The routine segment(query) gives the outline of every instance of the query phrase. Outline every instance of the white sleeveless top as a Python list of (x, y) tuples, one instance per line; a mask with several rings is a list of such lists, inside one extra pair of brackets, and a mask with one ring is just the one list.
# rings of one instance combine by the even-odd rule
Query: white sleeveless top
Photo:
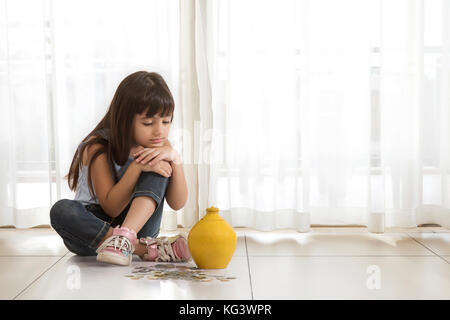
[[(81, 202), (84, 205), (95, 204), (99, 204), (98, 200), (95, 193), (95, 190), (93, 190), (95, 197), (92, 197), (89, 190), (87, 177), (88, 175), (88, 166), (82, 165), (79, 171), (79, 175), (78, 182), (75, 195), (74, 200)], [(129, 157), (126, 163), (122, 166), (118, 165), (113, 161), (118, 179), (120, 180), (126, 171), (128, 167), (134, 159), (131, 157)], [(98, 133), (103, 137), (109, 141), (109, 137), (107, 129), (102, 130)], [(78, 147), (78, 151), (84, 143), (83, 141)]]

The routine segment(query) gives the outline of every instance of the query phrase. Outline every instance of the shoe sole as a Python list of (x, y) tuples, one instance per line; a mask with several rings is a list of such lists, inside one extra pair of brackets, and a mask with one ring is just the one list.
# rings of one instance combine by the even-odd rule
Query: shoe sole
[(131, 255), (130, 257), (126, 257), (120, 256), (116, 254), (107, 252), (101, 252), (97, 254), (97, 256), (96, 260), (100, 262), (102, 262), (119, 265), (126, 266), (128, 266), (131, 262)]

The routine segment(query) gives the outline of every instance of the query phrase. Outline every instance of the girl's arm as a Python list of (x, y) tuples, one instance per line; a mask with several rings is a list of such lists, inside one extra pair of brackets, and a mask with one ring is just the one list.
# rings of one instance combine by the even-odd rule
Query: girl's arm
[(132, 194), (139, 177), (142, 171), (138, 164), (133, 161), (129, 166), (126, 171), (122, 177), (109, 191), (106, 196), (105, 203), (104, 202), (105, 207), (103, 208), (107, 214), (114, 218), (118, 216), (126, 207), (129, 203)]
[[(101, 206), (107, 215), (113, 218), (117, 217), (124, 210), (128, 203), (142, 170), (137, 163), (131, 163), (122, 177), (116, 184), (113, 179), (106, 154), (107, 153), (102, 153), (92, 162), (91, 171), (91, 177), (96, 196)], [(83, 164), (88, 164), (93, 155), (104, 146), (98, 144), (94, 144), (85, 150), (86, 156), (83, 155)]]
[(184, 207), (188, 197), (188, 191), (186, 181), (183, 170), (183, 166), (180, 155), (177, 153), (176, 159), (170, 162), (172, 169), (172, 174), (169, 180), (169, 184), (166, 193), (166, 200), (169, 206), (174, 210), (179, 210)]
[[(173, 148), (168, 139), (164, 143), (163, 148), (157, 148), (152, 151), (151, 148), (140, 147), (138, 151), (131, 156), (135, 156), (135, 160), (138, 161), (142, 164), (146, 164), (153, 165), (163, 160), (168, 161), (171, 165), (172, 171), (165, 197), (168, 204), (173, 210), (180, 210), (186, 203), (188, 196), (188, 191), (186, 181), (183, 170), (183, 166), (180, 154)], [(156, 149), (160, 152), (155, 153)]]

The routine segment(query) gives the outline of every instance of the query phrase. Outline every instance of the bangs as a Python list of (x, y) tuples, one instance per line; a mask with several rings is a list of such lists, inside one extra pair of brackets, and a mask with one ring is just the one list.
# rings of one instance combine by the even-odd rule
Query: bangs
[(143, 97), (143, 101), (140, 101), (139, 105), (137, 109), (137, 113), (140, 114), (146, 112), (146, 117), (153, 117), (156, 115), (160, 115), (161, 117), (165, 117), (172, 116), (174, 111), (174, 101), (172, 95), (161, 87), (156, 87), (151, 88), (150, 92)]

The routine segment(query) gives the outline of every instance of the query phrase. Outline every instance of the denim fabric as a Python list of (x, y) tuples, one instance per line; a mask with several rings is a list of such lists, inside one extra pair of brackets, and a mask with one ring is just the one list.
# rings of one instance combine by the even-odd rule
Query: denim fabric
[(62, 199), (56, 202), (52, 207), (50, 211), (50, 217), (51, 225), (62, 238), (68, 250), (76, 254), (86, 256), (96, 255), (96, 249), (110, 228), (122, 224), (126, 216), (134, 198), (142, 196), (147, 196), (152, 198), (156, 201), (157, 207), (152, 215), (137, 234), (138, 238), (149, 236), (155, 238), (159, 235), (164, 203), (164, 198), (168, 185), (169, 179), (153, 172), (142, 172), (137, 182), (129, 203), (119, 216), (113, 219), (105, 213), (100, 205), (94, 204), (84, 206), (81, 202), (74, 200), (66, 199)]

